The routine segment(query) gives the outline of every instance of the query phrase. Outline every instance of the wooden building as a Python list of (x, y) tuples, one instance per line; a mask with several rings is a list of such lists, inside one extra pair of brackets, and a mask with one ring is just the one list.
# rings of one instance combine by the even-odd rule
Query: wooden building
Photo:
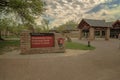
[(109, 40), (110, 36), (110, 28), (113, 26), (107, 25), (109, 24), (104, 21), (106, 20), (100, 20), (86, 19), (82, 19), (78, 26), (79, 32), (79, 39), (82, 39), (82, 37), (85, 37), (90, 40), (94, 40), (96, 36), (97, 37), (105, 37), (105, 40)]
[(110, 31), (110, 37), (114, 38), (118, 38), (118, 34), (120, 34), (120, 20), (115, 21), (112, 25), (113, 26)]

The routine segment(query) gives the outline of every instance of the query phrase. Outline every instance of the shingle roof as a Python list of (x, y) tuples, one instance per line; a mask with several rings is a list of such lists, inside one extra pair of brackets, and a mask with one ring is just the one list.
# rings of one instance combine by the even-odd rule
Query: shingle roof
[(99, 20), (87, 19), (82, 19), (90, 25), (90, 26), (97, 27), (110, 27), (113, 26), (105, 22), (105, 20)]
[(114, 27), (112, 26), (114, 22), (106, 22), (106, 24), (110, 27)]

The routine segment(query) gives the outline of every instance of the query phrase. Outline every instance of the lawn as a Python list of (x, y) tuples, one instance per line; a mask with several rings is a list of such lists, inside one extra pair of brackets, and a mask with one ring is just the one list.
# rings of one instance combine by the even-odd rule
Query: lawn
[[(2, 54), (2, 52), (6, 51), (10, 51), (14, 49), (19, 49), (20, 45), (20, 41), (18, 40), (7, 40), (3, 41), (0, 41), (0, 54)], [(92, 46), (89, 47), (86, 45), (74, 42), (67, 42), (65, 43), (66, 49), (71, 49), (84, 50), (93, 50), (96, 48)]]
[(13, 49), (19, 48), (20, 44), (20, 41), (18, 40), (6, 40), (4, 41), (0, 41), (0, 53), (1, 55), (3, 51), (9, 51)]
[(74, 42), (66, 42), (65, 45), (67, 49), (71, 49), (84, 50), (94, 50), (96, 48), (92, 46), (88, 47), (88, 45), (86, 45)]

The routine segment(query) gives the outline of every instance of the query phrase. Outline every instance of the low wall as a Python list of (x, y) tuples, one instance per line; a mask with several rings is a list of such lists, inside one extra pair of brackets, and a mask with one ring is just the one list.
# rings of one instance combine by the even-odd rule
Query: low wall
[[(48, 46), (44, 47), (39, 47), (41, 48), (37, 47), (32, 47), (32, 43), (31, 45), (32, 41), (31, 42), (32, 38), (31, 39), (32, 36), (30, 32), (26, 30), (24, 30), (21, 34), (20, 40), (21, 50), (21, 54), (34, 54), (38, 53), (36, 54), (41, 53), (56, 53), (65, 52), (65, 46), (64, 42), (63, 45), (59, 45), (58, 43), (58, 39), (63, 39), (64, 41), (64, 38), (61, 34), (57, 33), (53, 33), (54, 35), (54, 44), (51, 48), (51, 46), (46, 47)], [(40, 32), (39, 34), (41, 34)], [(39, 42), (38, 44), (40, 44)]]
[(64, 33), (64, 36), (68, 36), (72, 38), (79, 38), (79, 31), (72, 31), (68, 33)]

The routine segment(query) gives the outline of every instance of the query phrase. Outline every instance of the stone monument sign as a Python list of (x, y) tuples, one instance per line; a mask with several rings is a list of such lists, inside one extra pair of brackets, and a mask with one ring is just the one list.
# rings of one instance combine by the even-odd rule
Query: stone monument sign
[(21, 33), (20, 43), (21, 47), (21, 54), (29, 54), (44, 53), (56, 53), (65, 52), (65, 44), (64, 46), (65, 41), (63, 40), (65, 40), (63, 36), (61, 34), (57, 33), (30, 33), (29, 31), (25, 30)]

